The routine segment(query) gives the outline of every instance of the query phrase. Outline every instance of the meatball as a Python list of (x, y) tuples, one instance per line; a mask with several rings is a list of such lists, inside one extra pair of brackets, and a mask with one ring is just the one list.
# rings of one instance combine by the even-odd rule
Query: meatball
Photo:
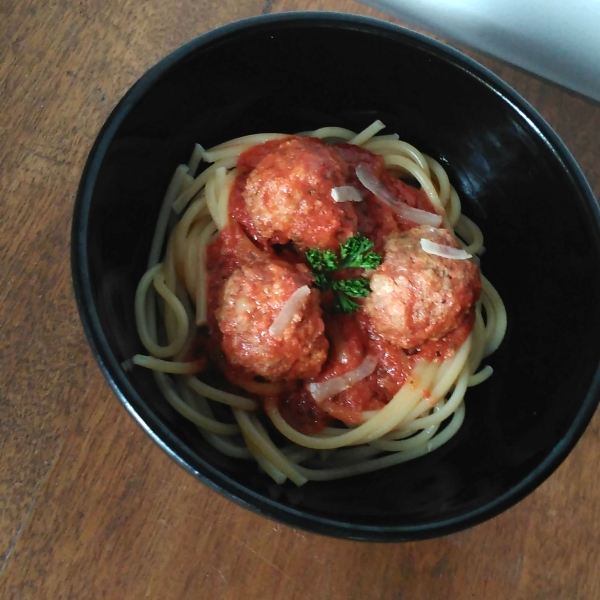
[(303, 266), (295, 267), (276, 259), (260, 259), (236, 269), (228, 279), (222, 289), (215, 315), (222, 334), (222, 346), (225, 356), (232, 365), (242, 368), (252, 375), (261, 376), (269, 380), (284, 379), (292, 380), (317, 376), (327, 356), (328, 343), (325, 337), (318, 289), (312, 289), (309, 295), (303, 298), (299, 309), (277, 339), (269, 333), (269, 328), (286, 303), (295, 291), (311, 282), (310, 276)]
[(398, 346), (407, 349), (417, 348), (428, 340), (438, 340), (460, 325), (479, 295), (481, 288), (479, 268), (469, 260), (449, 259), (427, 253), (421, 248), (420, 239), (425, 238), (436, 243), (459, 248), (450, 231), (426, 226), (420, 226), (404, 232), (391, 234), (386, 241), (384, 249), (384, 260), (372, 276), (370, 284), (372, 292), (365, 301), (364, 308), (376, 333)]
[(245, 207), (258, 233), (268, 239), (276, 239), (282, 243), (291, 240), (302, 249), (310, 248), (333, 249), (357, 232), (357, 218), (351, 202), (336, 203), (331, 196), (331, 189), (345, 184), (347, 166), (335, 151), (319, 140), (311, 138), (295, 136), (286, 140), (260, 161), (248, 177), (243, 194)]

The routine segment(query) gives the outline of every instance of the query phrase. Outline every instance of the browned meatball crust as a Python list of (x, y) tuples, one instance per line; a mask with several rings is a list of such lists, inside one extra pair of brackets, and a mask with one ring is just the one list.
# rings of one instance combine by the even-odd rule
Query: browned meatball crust
[(420, 226), (404, 232), (391, 234), (385, 242), (383, 263), (378, 267), (371, 279), (371, 292), (364, 305), (364, 309), (369, 316), (375, 331), (389, 341), (403, 348), (416, 349), (426, 341), (440, 339), (458, 326), (479, 296), (481, 287), (479, 269), (471, 260), (450, 259), (431, 254), (423, 250), (419, 241), (423, 238), (442, 245), (458, 248), (458, 244), (448, 230), (426, 226)]
[(222, 346), (225, 355), (231, 364), (244, 369), (251, 374), (261, 376), (270, 380), (282, 379), (291, 380), (317, 376), (327, 356), (328, 343), (325, 337), (318, 290), (312, 289), (309, 295), (303, 299), (300, 308), (285, 328), (282, 335), (275, 338), (268, 332), (274, 320), (295, 291), (311, 282), (310, 274), (283, 262), (272, 259), (261, 259), (247, 264), (235, 270), (225, 284), (221, 293), (216, 318), (223, 337)]
[(351, 202), (336, 203), (331, 196), (331, 189), (345, 184), (346, 166), (335, 151), (316, 139), (294, 136), (283, 142), (271, 153), (262, 159), (248, 177), (243, 194), (246, 209), (258, 232), (267, 239), (277, 238), (282, 241), (292, 240), (301, 248), (334, 248), (357, 232), (357, 218)]

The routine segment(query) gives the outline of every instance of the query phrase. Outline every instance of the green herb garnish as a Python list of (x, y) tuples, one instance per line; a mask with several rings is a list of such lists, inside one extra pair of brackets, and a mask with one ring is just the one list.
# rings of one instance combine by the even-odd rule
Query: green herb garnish
[(360, 305), (350, 298), (365, 298), (370, 292), (369, 280), (365, 278), (339, 279), (333, 278), (333, 274), (344, 269), (353, 268), (374, 269), (382, 263), (382, 256), (370, 250), (375, 244), (361, 234), (357, 234), (341, 245), (339, 255), (329, 250), (322, 251), (317, 249), (311, 249), (307, 251), (306, 256), (313, 272), (315, 287), (323, 291), (332, 290), (335, 297), (335, 308), (337, 312), (349, 313), (359, 309)]

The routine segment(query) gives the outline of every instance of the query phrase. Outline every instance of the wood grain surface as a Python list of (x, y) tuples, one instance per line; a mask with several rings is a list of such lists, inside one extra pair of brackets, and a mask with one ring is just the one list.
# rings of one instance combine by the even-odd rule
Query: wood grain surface
[[(296, 10), (333, 10), (387, 17), (349, 0), (180, 0), (176, 2), (119, 0), (57, 1), (0, 0), (0, 357), (2, 372), (0, 379), (0, 599), (186, 598), (236, 600), (240, 599), (423, 600), (435, 599), (594, 600), (600, 597), (600, 481), (596, 473), (600, 458), (600, 416), (596, 416), (574, 451), (551, 478), (515, 508), (473, 529), (437, 540), (404, 544), (364, 544), (324, 538), (279, 525), (239, 508), (198, 483), (164, 455), (125, 412), (104, 381), (88, 347), (78, 319), (70, 281), (69, 235), (74, 196), (86, 156), (104, 120), (131, 84), (163, 56), (198, 34), (225, 23), (260, 13)], [(541, 112), (567, 144), (587, 176), (597, 197), (600, 193), (600, 106), (494, 60), (472, 54), (512, 85)]]

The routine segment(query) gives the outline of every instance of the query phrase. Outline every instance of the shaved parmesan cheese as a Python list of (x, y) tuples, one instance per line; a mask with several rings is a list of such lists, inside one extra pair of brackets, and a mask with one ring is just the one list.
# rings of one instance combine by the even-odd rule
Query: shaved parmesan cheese
[(359, 164), (356, 169), (356, 174), (360, 182), (379, 199), (387, 205), (401, 217), (421, 225), (427, 225), (435, 227), (439, 227), (442, 222), (442, 216), (436, 213), (432, 213), (419, 209), (411, 207), (394, 197), (373, 174), (368, 166), (364, 164)]
[(356, 202), (361, 202), (363, 199), (358, 189), (352, 186), (339, 186), (341, 187), (336, 187), (331, 190), (331, 196), (335, 202), (345, 202), (349, 201)]
[[(427, 225), (435, 227), (439, 227), (442, 223), (442, 219), (441, 215), (428, 212), (420, 209), (414, 208), (398, 200), (399, 205), (396, 211), (400, 216), (415, 223), (422, 225)], [(394, 210), (394, 205), (390, 207)]]
[(309, 383), (308, 389), (316, 403), (320, 403), (351, 387), (374, 372), (378, 362), (378, 358), (374, 356), (367, 356), (357, 368), (341, 376), (325, 381), (317, 383)]
[(269, 329), (269, 334), (275, 338), (280, 338), (287, 326), (301, 307), (305, 298), (311, 294), (310, 289), (306, 284), (296, 290), (284, 304), (280, 312), (273, 321)]
[(472, 255), (461, 249), (436, 243), (424, 238), (420, 239), (421, 248), (426, 252), (430, 254), (439, 256), (444, 258), (460, 260), (468, 259), (472, 257)]

